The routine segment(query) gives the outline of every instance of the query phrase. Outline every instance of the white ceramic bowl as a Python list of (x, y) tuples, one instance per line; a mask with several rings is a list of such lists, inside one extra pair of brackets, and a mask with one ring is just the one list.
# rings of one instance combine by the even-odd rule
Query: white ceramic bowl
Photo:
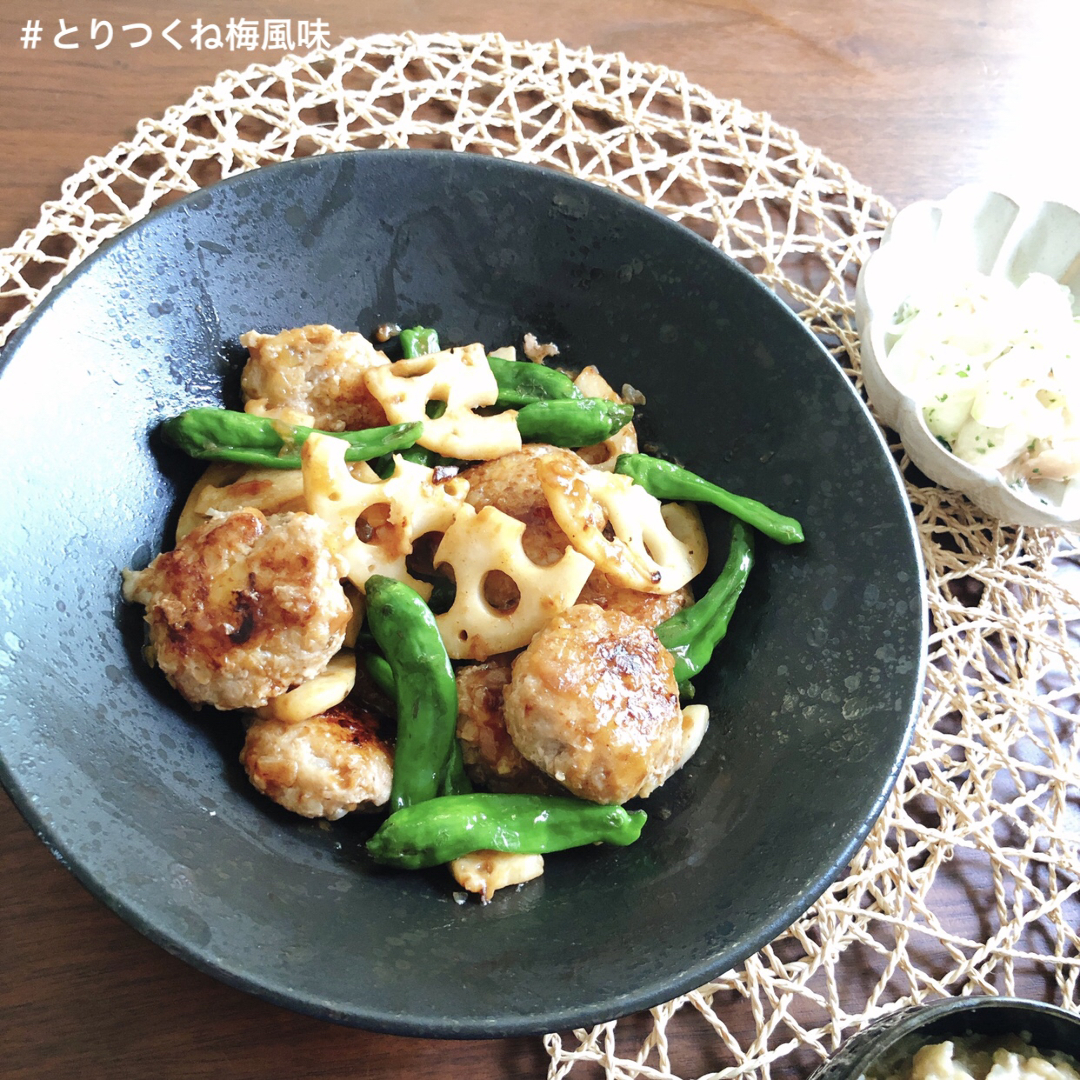
[(1012, 488), (997, 470), (975, 466), (952, 454), (928, 429), (919, 403), (891, 380), (886, 362), (886, 333), (898, 308), (927, 274), (948, 268), (961, 275), (972, 271), (1002, 277), (1018, 285), (1032, 272), (1046, 273), (1072, 290), (1074, 312), (1080, 312), (1080, 211), (1060, 202), (1015, 200), (1003, 193), (972, 185), (959, 188), (941, 201), (918, 201), (899, 212), (887, 230), (877, 252), (863, 265), (857, 282), (856, 315), (861, 337), (862, 367), (867, 393), (881, 419), (896, 430), (913, 463), (936, 483), (967, 495), (979, 508), (1007, 524), (1080, 529), (1080, 480), (1035, 483)]

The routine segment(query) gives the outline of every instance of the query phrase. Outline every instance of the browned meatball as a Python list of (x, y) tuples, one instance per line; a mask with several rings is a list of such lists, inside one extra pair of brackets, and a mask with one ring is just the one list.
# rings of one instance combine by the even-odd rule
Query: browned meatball
[(582, 603), (555, 617), (513, 663), (511, 686), (503, 693), (506, 727), (519, 752), (579, 797), (607, 805), (648, 794), (671, 774), (683, 750), (682, 720), (671, 655), (663, 648), (653, 630), (621, 612)]
[(276, 719), (256, 719), (249, 728), (240, 759), (253, 785), (280, 805), (302, 816), (335, 820), (359, 808), (381, 806), (389, 800), (393, 769), (393, 753), (380, 736), (376, 717), (348, 700), (327, 711), (302, 721), (292, 723)]
[(647, 626), (655, 627), (681, 610), (692, 605), (694, 601), (693, 594), (689, 586), (684, 586), (669, 594), (654, 594), (646, 593), (620, 585), (598, 570), (594, 570), (579, 595), (577, 603), (597, 605), (607, 610), (621, 611)]
[(246, 399), (260, 401), (269, 410), (284, 408), (312, 415), (316, 428), (333, 431), (360, 429), (387, 424), (385, 412), (366, 387), (364, 377), (369, 368), (389, 361), (358, 332), (341, 332), (329, 325), (311, 325), (270, 335), (251, 331), (241, 336), (241, 342), (251, 354), (242, 374), (242, 388)]
[(145, 605), (153, 659), (171, 683), (193, 704), (209, 704), (220, 709), (255, 708), (319, 673), (342, 644), (351, 609), (340, 582), (344, 568), (326, 546), (325, 524), (307, 513), (288, 513), (266, 517), (257, 509), (247, 508), (215, 516), (186, 535), (174, 550), (160, 554), (144, 571), (125, 571), (124, 598)]
[[(570, 541), (555, 520), (541, 487), (535, 466), (538, 460), (550, 454), (559, 454), (575, 468), (585, 468), (574, 453), (545, 444), (526, 444), (520, 451), (465, 469), (461, 475), (469, 481), (470, 487), (466, 500), (477, 509), (490, 505), (526, 524), (522, 545), (527, 556), (538, 565), (549, 565), (559, 560)], [(669, 595), (648, 594), (618, 585), (598, 570), (594, 570), (576, 602), (624, 611), (649, 626), (655, 626), (694, 601), (689, 588), (680, 589)], [(516, 595), (514, 586), (493, 574), (485, 586), (485, 597), (496, 608), (512, 607)]]
[(556, 454), (583, 467), (572, 452), (545, 444), (526, 444), (521, 450), (465, 469), (461, 474), (470, 484), (466, 501), (478, 510), (489, 505), (524, 523), (526, 527), (522, 542), (524, 553), (535, 563), (544, 566), (557, 562), (570, 542), (556, 522), (541, 487), (535, 467), (536, 461), (550, 454)]
[(496, 792), (543, 793), (557, 790), (557, 786), (535, 766), (524, 758), (514, 745), (507, 732), (503, 712), (503, 694), (511, 679), (511, 657), (505, 655), (460, 668), (456, 675), (459, 701), (457, 733), (466, 770), (475, 783)]

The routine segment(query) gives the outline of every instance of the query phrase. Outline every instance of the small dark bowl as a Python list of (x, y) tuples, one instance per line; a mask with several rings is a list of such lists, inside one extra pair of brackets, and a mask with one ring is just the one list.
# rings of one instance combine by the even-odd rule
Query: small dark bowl
[[(255, 171), (199, 192), (140, 222), (84, 264), (41, 306), (3, 353), (0, 495), (0, 778), (34, 828), (93, 892), (156, 942), (230, 983), (318, 1017), (409, 1035), (479, 1037), (542, 1032), (603, 1021), (689, 991), (752, 954), (804, 911), (843, 868), (879, 813), (903, 761), (922, 687), (926, 641), (922, 564), (905, 492), (881, 435), (844, 373), (802, 323), (753, 276), (684, 227), (604, 189), (553, 172), (475, 155), (390, 151), (326, 156)], [(159, 442), (160, 421), (191, 406), (237, 402), (241, 333), (323, 322), (370, 333), (383, 321), (437, 326), (445, 343), (517, 344), (526, 330), (559, 344), (570, 367), (596, 363), (615, 387), (628, 381), (648, 395), (640, 432), (695, 470), (803, 520), (807, 542), (789, 549), (764, 540), (724, 648), (695, 684), (712, 726), (695, 760), (647, 801), (650, 824), (631, 848), (585, 848), (550, 858), (543, 879), (486, 904), (456, 905), (445, 869), (412, 874), (375, 867), (363, 847), (374, 825), (359, 814), (328, 826), (289, 815), (253, 791), (237, 761), (242, 734), (236, 719), (192, 710), (141, 660), (141, 613), (120, 601), (120, 571), (169, 546), (178, 506), (200, 469)], [(715, 566), (723, 561), (728, 526), (720, 513), (707, 515)]]
[(901, 1009), (877, 1020), (847, 1041), (837, 1053), (812, 1074), (810, 1080), (856, 1080), (866, 1073), (881, 1077), (924, 1045), (974, 1035), (1000, 1036), (1021, 1034), (1035, 1047), (1044, 1053), (1058, 1051), (1080, 1059), (1080, 1016), (1048, 1004), (1023, 999), (996, 997), (961, 997)]

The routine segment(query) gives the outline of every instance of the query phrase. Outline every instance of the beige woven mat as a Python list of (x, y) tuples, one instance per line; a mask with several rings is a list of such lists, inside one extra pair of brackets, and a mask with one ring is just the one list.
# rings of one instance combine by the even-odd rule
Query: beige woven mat
[[(681, 1076), (679, 1032), (705, 1037), (711, 1076), (804, 1075), (861, 1024), (898, 1004), (951, 994), (1018, 993), (1077, 1007), (1080, 964), (1080, 767), (1074, 717), (1080, 695), (1076, 596), (1067, 590), (1063, 564), (1076, 561), (1075, 540), (1044, 531), (1001, 529), (966, 502), (915, 477), (908, 485), (928, 568), (931, 664), (918, 731), (897, 789), (849, 871), (792, 928), (737, 969), (697, 991), (649, 1012), (601, 1027), (546, 1037), (552, 1078), (575, 1073), (655, 1080)], [(44, 205), (40, 221), (0, 255), (0, 342), (71, 267), (150, 209), (219, 178), (282, 159), (361, 148), (437, 146), (549, 165), (627, 194), (687, 225), (745, 263), (792, 303), (858, 381), (858, 343), (853, 324), (853, 277), (892, 213), (889, 206), (790, 131), (732, 101), (718, 100), (676, 72), (554, 44), (511, 43), (498, 36), (401, 36), (346, 41), (332, 52), (226, 73), (157, 120), (141, 120), (134, 136), (65, 181), (59, 200)]]

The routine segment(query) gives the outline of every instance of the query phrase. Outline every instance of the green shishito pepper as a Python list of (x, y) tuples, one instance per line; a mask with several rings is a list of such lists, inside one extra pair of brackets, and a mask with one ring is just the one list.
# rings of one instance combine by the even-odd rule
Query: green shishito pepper
[(562, 796), (476, 794), (448, 796), (405, 808), (389, 817), (367, 843), (367, 850), (377, 862), (405, 869), (419, 869), (442, 864), (476, 850), (489, 849), (515, 853), (541, 854), (602, 841), (624, 847), (637, 839), (646, 820), (645, 811), (627, 812), (623, 807), (597, 804)]
[(574, 447), (589, 446), (602, 442), (613, 435), (633, 419), (633, 406), (601, 398), (582, 398), (569, 400), (533, 402), (521, 408), (517, 414), (517, 426), (523, 442), (542, 442), (561, 447)]
[(396, 692), (393, 674), (388, 661), (379, 653), (365, 651), (362, 655), (366, 671), (377, 688), (388, 698), (392, 701), (396, 701)]
[(473, 787), (465, 768), (460, 742), (455, 737), (452, 743), (450, 754), (440, 784), (440, 796), (451, 796), (468, 794), (473, 792)]
[(511, 360), (489, 355), (487, 359), (498, 386), (497, 407), (520, 407), (543, 401), (573, 400), (585, 397), (570, 377), (562, 372), (539, 363)]
[(715, 648), (725, 636), (737, 601), (745, 586), (753, 563), (753, 534), (742, 521), (735, 520), (733, 526), (730, 550), (723, 569), (705, 594), (691, 606), (680, 611), (657, 626), (655, 631), (661, 643), (675, 658), (674, 677), (682, 685), (702, 670), (709, 661)]
[(421, 326), (417, 326), (412, 328), (404, 329), (399, 333), (399, 341), (401, 345), (403, 356), (410, 359), (441, 351), (437, 330)]
[[(474, 790), (465, 769), (460, 744), (455, 736), (451, 744), (450, 754), (439, 782), (439, 795), (465, 794)], [(397, 698), (393, 672), (389, 663), (382, 655), (372, 652), (365, 652), (362, 657), (368, 673), (375, 684), (390, 700), (396, 702)]]
[(368, 628), (389, 664), (397, 710), (398, 727), (390, 802), (390, 814), (438, 796), (455, 738), (458, 697), (454, 674), (432, 612), (417, 592), (403, 583), (382, 575), (372, 575), (365, 583)]
[(249, 465), (282, 469), (297, 469), (301, 463), (301, 446), (313, 432), (341, 439), (348, 443), (345, 454), (346, 461), (364, 461), (412, 447), (422, 433), (423, 426), (420, 422), (392, 425), (351, 432), (321, 432), (310, 427), (289, 425), (279, 421), (227, 409), (202, 407), (188, 410), (162, 424), (162, 435), (170, 442), (194, 458), (237, 462)]
[(729, 513), (783, 544), (801, 543), (805, 539), (801, 525), (797, 520), (780, 514), (754, 499), (733, 494), (690, 471), (663, 460), (643, 454), (624, 454), (616, 460), (614, 472), (629, 476), (656, 498), (710, 503)]

